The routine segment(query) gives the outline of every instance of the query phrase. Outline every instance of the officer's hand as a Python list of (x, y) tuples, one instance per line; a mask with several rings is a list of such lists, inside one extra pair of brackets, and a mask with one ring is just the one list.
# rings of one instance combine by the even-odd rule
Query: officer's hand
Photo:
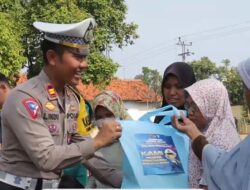
[(100, 123), (101, 127), (99, 128), (99, 132), (95, 138), (94, 139), (95, 146), (96, 150), (105, 146), (109, 145), (113, 143), (119, 139), (121, 135), (122, 129), (119, 122), (118, 122), (114, 119), (105, 119)]
[(177, 129), (177, 130), (186, 134), (193, 140), (200, 135), (202, 135), (202, 134), (193, 122), (189, 119), (185, 117), (183, 113), (181, 113), (181, 118), (183, 122), (179, 122), (177, 117), (175, 114), (171, 119), (172, 123), (171, 121), (173, 127)]

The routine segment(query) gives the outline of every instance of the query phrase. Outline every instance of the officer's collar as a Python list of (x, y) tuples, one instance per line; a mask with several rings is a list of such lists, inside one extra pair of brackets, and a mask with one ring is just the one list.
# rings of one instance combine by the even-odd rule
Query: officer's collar
[[(40, 80), (41, 80), (46, 92), (48, 96), (49, 100), (54, 100), (59, 98), (55, 88), (54, 87), (51, 83), (49, 78), (47, 74), (42, 70), (39, 75)], [(72, 89), (73, 88), (68, 85), (65, 85), (64, 89), (65, 91), (65, 95), (69, 97), (72, 93), (74, 93)]]
[(48, 76), (42, 68), (42, 71), (39, 73), (39, 77), (41, 81), (45, 84), (50, 83), (50, 80)]
[(56, 90), (51, 83), (49, 78), (47, 74), (43, 71), (45, 70), (42, 70), (39, 75), (39, 79), (41, 80), (42, 84), (43, 85), (46, 92), (48, 96), (49, 100), (54, 100), (58, 99), (58, 95), (56, 91)]

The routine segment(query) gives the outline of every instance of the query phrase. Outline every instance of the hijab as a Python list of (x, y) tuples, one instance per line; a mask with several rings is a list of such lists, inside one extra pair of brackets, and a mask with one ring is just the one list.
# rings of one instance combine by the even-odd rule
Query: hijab
[[(163, 99), (162, 102), (162, 107), (163, 107), (169, 104), (166, 102), (165, 101), (163, 90), (163, 86), (165, 81), (167, 80), (169, 75), (174, 75), (178, 80), (183, 89), (191, 85), (196, 82), (195, 76), (192, 68), (189, 64), (182, 62), (176, 62), (174, 63), (173, 63), (166, 68), (163, 75), (163, 78), (161, 87)], [(156, 117), (154, 122), (157, 123), (158, 123), (162, 120), (163, 116), (159, 116), (157, 117)], [(184, 109), (184, 106), (182, 106), (177, 109)]]
[[(203, 150), (202, 162), (207, 183), (208, 183), (208, 188), (212, 190), (219, 190), (223, 189), (232, 190), (246, 190), (250, 189), (250, 153), (249, 149), (250, 145), (250, 134), (244, 140), (235, 147), (232, 151), (228, 152), (223, 151), (218, 149), (212, 145), (206, 145)], [(248, 89), (250, 89), (250, 58), (241, 62), (238, 66), (238, 70), (241, 78)]]
[(121, 120), (131, 120), (131, 118), (127, 112), (125, 108), (122, 100), (120, 96), (118, 96), (115, 92), (106, 90), (96, 96), (93, 102), (93, 110), (95, 110), (97, 106), (102, 106), (104, 107), (114, 114), (115, 118), (117, 118)]
[[(95, 111), (96, 107), (98, 106), (102, 106), (104, 107), (114, 114), (115, 118), (122, 120), (132, 120), (125, 108), (122, 100), (120, 96), (118, 96), (115, 92), (106, 90), (96, 96), (93, 102), (93, 110)], [(119, 141), (116, 142), (108, 146), (102, 148), (98, 150), (95, 154), (96, 154), (101, 157), (104, 157), (106, 161), (109, 165), (110, 169), (113, 170), (115, 169), (122, 173), (122, 162), (123, 150)], [(107, 188), (114, 188), (96, 179), (95, 181), (96, 183), (96, 188), (100, 189)]]
[(248, 89), (250, 89), (250, 58), (246, 60), (241, 62), (238, 66), (238, 70), (241, 78)]
[[(185, 89), (191, 97), (195, 103), (206, 120), (207, 124), (206, 130), (202, 131), (203, 135), (207, 138), (208, 142), (223, 150), (229, 151), (237, 144), (241, 141), (237, 132), (231, 108), (229, 99), (228, 94), (226, 89), (222, 83), (214, 79), (206, 79), (200, 81)], [(199, 184), (202, 174), (202, 167), (201, 163), (192, 150), (190, 150), (189, 161), (189, 180), (191, 188), (198, 188)]]

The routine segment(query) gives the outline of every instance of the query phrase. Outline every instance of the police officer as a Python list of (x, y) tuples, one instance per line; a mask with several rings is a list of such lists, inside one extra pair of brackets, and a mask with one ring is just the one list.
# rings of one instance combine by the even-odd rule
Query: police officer
[(116, 183), (113, 177), (115, 173), (113, 169), (109, 168), (105, 171), (106, 164), (100, 156), (94, 154), (95, 151), (116, 141), (121, 136), (121, 128), (116, 121), (110, 120), (104, 123), (102, 128), (96, 137), (92, 139), (86, 139), (77, 133), (77, 119), (79, 108), (79, 103), (75, 93), (66, 85), (72, 82), (76, 84), (81, 80), (82, 73), (87, 67), (87, 62), (86, 58), (89, 52), (89, 44), (95, 23), (94, 19), (90, 18), (75, 24), (55, 24), (36, 22), (33, 24), (35, 28), (45, 33), (44, 40), (42, 44), (43, 57), (45, 63), (43, 69), (39, 75), (18, 86), (11, 92), (4, 105), (2, 113), (3, 135), (3, 149), (1, 153), (0, 166), (0, 189), (31, 189), (54, 188), (56, 187), (63, 168), (75, 165), (83, 162), (87, 167), (97, 178), (102, 179), (108, 183)]

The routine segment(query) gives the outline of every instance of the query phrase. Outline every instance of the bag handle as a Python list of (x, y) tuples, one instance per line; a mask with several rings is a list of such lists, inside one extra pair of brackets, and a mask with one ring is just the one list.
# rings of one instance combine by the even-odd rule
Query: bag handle
[(187, 112), (184, 110), (179, 110), (175, 107), (171, 105), (168, 105), (163, 107), (149, 112), (145, 114), (139, 118), (139, 121), (143, 121), (152, 122), (150, 119), (151, 117), (156, 116), (163, 116), (162, 120), (158, 123), (164, 125), (170, 122), (173, 115), (177, 115), (179, 119), (181, 116), (181, 112), (183, 112), (185, 116), (187, 116)]

